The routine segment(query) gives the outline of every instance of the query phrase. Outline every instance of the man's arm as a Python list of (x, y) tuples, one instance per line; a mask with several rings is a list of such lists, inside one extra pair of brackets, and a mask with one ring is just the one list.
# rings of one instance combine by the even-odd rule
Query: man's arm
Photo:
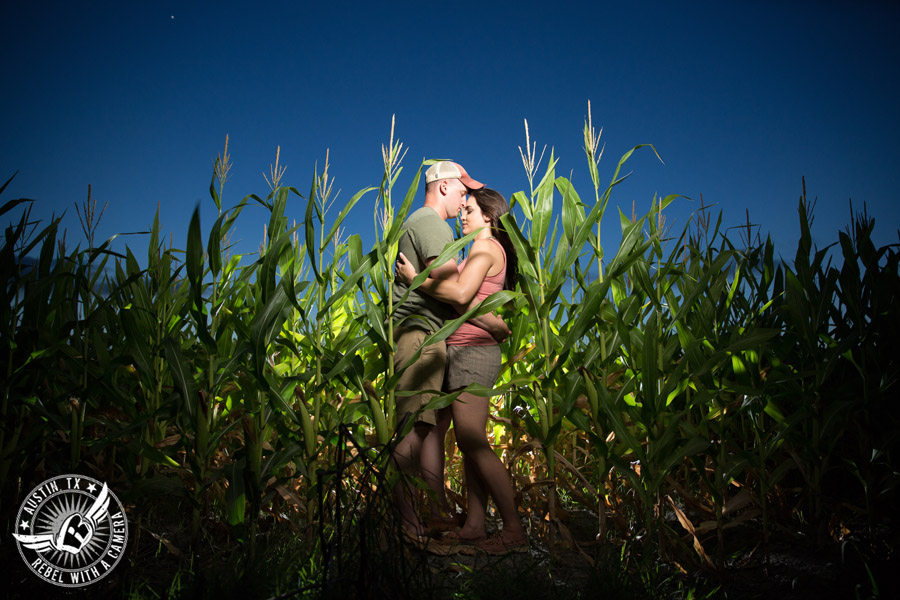
[[(478, 286), (487, 274), (491, 259), (482, 252), (475, 252), (469, 259), (466, 269), (466, 281), (461, 283), (456, 261), (452, 259), (431, 271), (428, 278), (421, 286), (431, 295), (438, 297), (452, 306), (459, 314), (463, 314), (481, 302), (474, 296)], [(502, 318), (493, 313), (488, 313), (468, 320), (469, 322), (486, 331), (498, 342), (504, 342), (512, 332)], [(431, 257), (426, 262), (426, 266), (430, 265), (435, 257)], [(448, 285), (441, 282), (456, 282), (456, 285)], [(468, 298), (465, 304), (459, 302)]]
[[(499, 343), (505, 341), (511, 333), (511, 331), (502, 318), (491, 312), (469, 320), (467, 321), (486, 331)], [(469, 310), (480, 302), (473, 299), (471, 304), (463, 310)]]
[[(457, 263), (455, 259), (451, 259), (442, 265), (435, 267), (429, 274), (429, 278), (455, 281), (458, 279), (459, 273)], [(426, 267), (430, 266), (436, 257), (430, 257), (425, 263)]]
[[(511, 331), (503, 319), (494, 313), (490, 312), (467, 320), (470, 323), (488, 332), (498, 343), (506, 340), (511, 333)], [(477, 298), (472, 298), (468, 304), (462, 304), (455, 302), (448, 303), (461, 315), (477, 306), (482, 301)]]

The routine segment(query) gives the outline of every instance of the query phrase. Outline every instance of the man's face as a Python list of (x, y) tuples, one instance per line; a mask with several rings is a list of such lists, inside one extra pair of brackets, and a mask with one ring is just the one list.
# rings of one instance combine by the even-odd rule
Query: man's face
[(468, 191), (464, 184), (461, 183), (459, 179), (450, 179), (448, 182), (446, 200), (447, 211), (448, 215), (456, 215), (463, 210), (466, 204), (466, 199)]

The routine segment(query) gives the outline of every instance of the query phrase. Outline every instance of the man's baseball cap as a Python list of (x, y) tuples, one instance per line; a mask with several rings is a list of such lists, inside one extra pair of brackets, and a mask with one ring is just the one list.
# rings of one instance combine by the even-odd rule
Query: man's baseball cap
[(448, 161), (443, 161), (433, 164), (426, 172), (426, 184), (436, 181), (446, 179), (459, 179), (469, 190), (476, 190), (485, 187), (483, 184), (471, 178), (463, 167), (456, 163)]

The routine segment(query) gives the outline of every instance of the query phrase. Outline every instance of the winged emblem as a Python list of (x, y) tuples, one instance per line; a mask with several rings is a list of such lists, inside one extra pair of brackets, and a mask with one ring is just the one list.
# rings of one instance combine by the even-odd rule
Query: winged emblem
[(12, 534), (25, 548), (32, 549), (40, 553), (55, 550), (73, 554), (77, 554), (89, 544), (99, 523), (106, 512), (110, 503), (109, 492), (105, 482), (100, 493), (85, 514), (75, 513), (67, 517), (58, 531), (38, 534), (28, 535)]

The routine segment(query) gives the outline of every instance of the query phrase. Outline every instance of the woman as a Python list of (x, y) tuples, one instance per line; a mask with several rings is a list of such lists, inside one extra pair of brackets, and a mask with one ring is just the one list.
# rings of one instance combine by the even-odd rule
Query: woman
[[(493, 450), (486, 437), (486, 427), (490, 399), (463, 392), (451, 406), (451, 410), (457, 444), (464, 457), (464, 468), (468, 507), (466, 521), (461, 529), (448, 535), (465, 544), (472, 544), (488, 553), (498, 553), (527, 550), (527, 540), (517, 510), (512, 483), (503, 464)], [(517, 279), (517, 256), (508, 235), (498, 219), (510, 209), (502, 194), (485, 188), (471, 192), (460, 214), (464, 235), (477, 231), (467, 258), (460, 263), (458, 279), (426, 279), (419, 289), (435, 298), (453, 305), (461, 313), (501, 289), (514, 289)], [(500, 371), (501, 354), (497, 341), (485, 331), (467, 321), (447, 339), (447, 364), (444, 383), (445, 392), (457, 391), (474, 382), (492, 388)], [(503, 530), (490, 538), (486, 537), (485, 520), (488, 494), (493, 497), (503, 521)], [(397, 262), (398, 277), (409, 283), (418, 273), (401, 252)]]

